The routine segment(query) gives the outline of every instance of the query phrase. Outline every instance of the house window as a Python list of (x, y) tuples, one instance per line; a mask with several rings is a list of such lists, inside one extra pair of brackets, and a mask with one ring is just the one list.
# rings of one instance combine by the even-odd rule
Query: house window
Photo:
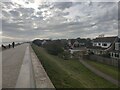
[(112, 58), (113, 57), (113, 53), (111, 53)]
[(99, 46), (102, 44), (98, 43)]
[(119, 57), (119, 54), (117, 53), (115, 53), (115, 57)]
[(101, 45), (106, 46), (108, 45), (105, 43)]
[(96, 42), (95, 44), (94, 42), (93, 46), (97, 46)]
[(120, 42), (119, 44), (119, 51), (120, 49)]

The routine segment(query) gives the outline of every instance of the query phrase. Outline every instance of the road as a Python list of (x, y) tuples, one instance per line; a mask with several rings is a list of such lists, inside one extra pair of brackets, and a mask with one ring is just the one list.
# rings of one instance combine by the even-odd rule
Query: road
[[(2, 52), (2, 88), (10, 88), (21, 87), (17, 84), (21, 83), (21, 82), (23, 78), (22, 78), (23, 76), (21, 75), (24, 75), (24, 79), (26, 79), (28, 82), (29, 73), (30, 73), (29, 71), (31, 70), (27, 70), (29, 69), (28, 65), (29, 67), (30, 59), (29, 61), (30, 57), (31, 56), (27, 56), (26, 58), (27, 53), (29, 52), (27, 48), (29, 47), (29, 44), (24, 44), (17, 46), (14, 48), (9, 49)], [(25, 67), (25, 65), (26, 65), (28, 66)], [(26, 70), (28, 71), (24, 71), (25, 70)], [(28, 68), (26, 69), (24, 68)]]

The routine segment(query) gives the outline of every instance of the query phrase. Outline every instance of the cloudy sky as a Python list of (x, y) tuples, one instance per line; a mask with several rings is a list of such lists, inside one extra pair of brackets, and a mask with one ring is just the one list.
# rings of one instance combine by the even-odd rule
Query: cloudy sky
[(4, 42), (11, 41), (21, 41), (32, 40), (36, 38), (45, 39), (49, 38), (53, 39), (64, 38), (75, 38), (79, 37), (84, 38), (94, 38), (99, 35), (101, 34), (105, 34), (105, 36), (111, 36), (118, 35), (118, 3), (116, 2), (88, 2), (90, 1), (84, 2), (71, 2), (74, 0), (71, 0), (67, 2), (43, 2), (40, 0), (10, 0), (10, 2), (1, 2), (0, 4), (2, 7), (2, 15), (0, 15), (0, 21), (2, 21), (2, 31), (0, 31), (1, 36), (2, 34), (2, 39)]

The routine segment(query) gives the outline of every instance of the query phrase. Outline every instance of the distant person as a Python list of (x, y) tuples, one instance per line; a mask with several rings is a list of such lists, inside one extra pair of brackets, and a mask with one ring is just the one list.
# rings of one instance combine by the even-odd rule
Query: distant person
[(12, 45), (13, 49), (15, 46), (15, 42), (13, 42)]
[(5, 47), (2, 43), (2, 48), (6, 49), (6, 45)]
[(11, 47), (10, 43), (9, 45), (9, 49)]

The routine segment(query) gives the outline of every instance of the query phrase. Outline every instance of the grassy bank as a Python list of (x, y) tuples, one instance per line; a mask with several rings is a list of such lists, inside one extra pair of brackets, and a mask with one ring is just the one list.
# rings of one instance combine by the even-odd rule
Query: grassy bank
[(102, 72), (109, 75), (115, 79), (118, 80), (118, 68), (113, 66), (108, 65), (101, 63), (93, 61), (87, 60), (87, 63), (91, 65)]
[(34, 45), (32, 45), (33, 48), (36, 54), (40, 60), (42, 64), (50, 78), (52, 82), (56, 88), (115, 88), (116, 86), (100, 77), (91, 72), (90, 70), (85, 67), (77, 60), (64, 60), (55, 56), (48, 54), (44, 49)]

